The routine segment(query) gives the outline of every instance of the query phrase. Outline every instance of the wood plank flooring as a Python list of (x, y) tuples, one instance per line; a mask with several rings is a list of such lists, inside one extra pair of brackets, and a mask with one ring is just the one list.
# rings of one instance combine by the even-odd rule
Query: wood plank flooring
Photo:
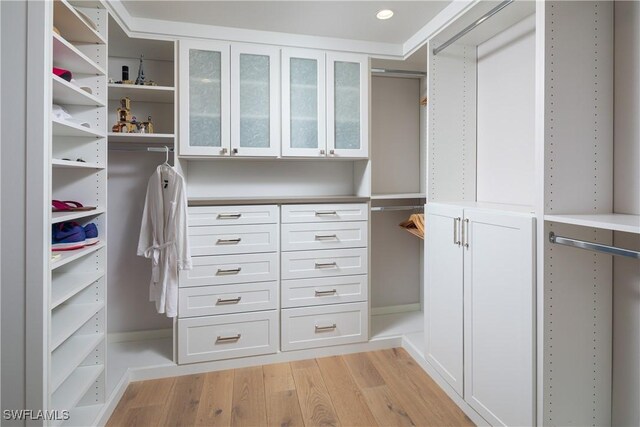
[(128, 426), (333, 426), (474, 426), (471, 421), (403, 349), (385, 350), (223, 371), (130, 383), (106, 427)]

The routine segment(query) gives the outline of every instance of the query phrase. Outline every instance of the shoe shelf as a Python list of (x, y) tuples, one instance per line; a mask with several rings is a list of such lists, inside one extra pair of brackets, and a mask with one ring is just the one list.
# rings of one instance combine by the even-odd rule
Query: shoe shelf
[(85, 21), (74, 7), (70, 3), (65, 0), (54, 0), (54, 26), (63, 34), (66, 39), (76, 43), (106, 44), (104, 37), (89, 25)]
[(69, 82), (56, 75), (52, 74), (52, 99), (54, 104), (71, 105), (104, 107), (106, 104), (94, 95)]
[(546, 221), (570, 224), (588, 227), (599, 228), (609, 230), (640, 234), (640, 215), (631, 215), (611, 213), (609, 214), (577, 214), (545, 215), (544, 218)]
[(104, 276), (105, 272), (102, 270), (97, 270), (99, 271), (86, 273), (76, 273), (72, 271), (67, 271), (53, 272), (52, 275), (51, 298), (51, 309), (53, 309), (71, 298), (78, 293)]
[[(77, 81), (71, 82), (52, 74), (50, 68), (45, 69), (45, 78), (51, 78), (51, 103), (63, 106), (76, 120), (62, 120), (51, 117), (51, 137), (48, 142), (50, 185), (49, 189), (52, 199), (75, 200), (98, 207), (94, 210), (52, 212), (50, 202), (45, 203), (45, 215), (53, 225), (68, 221), (95, 222), (99, 228), (100, 241), (93, 245), (70, 251), (50, 251), (48, 265), (50, 273), (45, 290), (49, 294), (44, 306), (48, 313), (43, 342), (49, 368), (43, 377), (43, 388), (48, 404), (44, 409), (70, 411), (72, 419), (51, 421), (50, 425), (94, 425), (105, 401), (106, 315), (107, 264), (106, 215), (108, 102), (107, 98), (108, 26), (109, 17), (105, 2), (101, 0), (51, 0), (52, 20), (47, 25), (52, 25), (61, 33), (51, 32), (51, 65), (71, 71)], [(51, 229), (44, 238), (51, 244)], [(92, 94), (79, 86), (90, 86)], [(90, 127), (79, 125), (80, 121), (89, 123)]]
[(70, 122), (62, 120), (56, 119), (52, 119), (52, 132), (53, 136), (76, 137), (90, 137), (101, 138), (105, 136), (105, 135), (93, 129)]
[(66, 69), (79, 74), (102, 75), (106, 74), (104, 69), (88, 57), (72, 44), (56, 33), (53, 33), (53, 66)]
[(52, 164), (53, 168), (58, 168), (81, 169), (105, 169), (105, 166), (97, 163), (89, 162), (83, 162), (67, 160), (59, 159), (52, 159)]
[(108, 139), (109, 143), (140, 143), (164, 145), (168, 145), (173, 146), (175, 134), (161, 134), (157, 133), (153, 134), (121, 133), (108, 133)]
[(108, 84), (108, 96), (109, 100), (119, 100), (125, 97), (129, 98), (134, 102), (170, 103), (174, 103), (174, 99), (175, 91), (174, 87), (162, 86), (125, 85), (124, 84)]
[(75, 250), (66, 251), (62, 251), (56, 252), (62, 256), (51, 263), (51, 270), (54, 270), (60, 267), (85, 256), (95, 252), (102, 248), (106, 246), (106, 242), (101, 241), (91, 246), (87, 246), (83, 248)]
[(51, 358), (52, 382), (52, 391), (55, 392), (69, 377), (80, 364), (95, 350), (96, 346), (102, 342), (104, 338), (104, 333), (96, 333), (98, 334), (74, 335), (68, 339), (54, 351)]
[(88, 211), (72, 211), (52, 212), (52, 217), (51, 223), (54, 224), (67, 221), (79, 220), (82, 219), (100, 215), (106, 211), (103, 209), (99, 208), (94, 210)]
[(52, 312), (51, 339), (50, 351), (52, 352), (70, 337), (90, 319), (100, 311), (104, 306), (104, 302), (95, 302), (97, 303), (77, 304), (71, 304), (61, 305)]
[[(73, 372), (56, 391), (52, 396), (52, 409), (57, 410), (63, 410), (73, 408), (79, 403), (82, 398), (104, 371), (104, 365), (92, 365), (90, 366), (79, 366)], [(73, 424), (77, 425), (74, 420)]]

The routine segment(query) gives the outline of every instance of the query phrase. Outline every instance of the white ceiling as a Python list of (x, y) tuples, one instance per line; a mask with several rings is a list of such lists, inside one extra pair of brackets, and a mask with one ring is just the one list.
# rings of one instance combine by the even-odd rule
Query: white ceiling
[[(317, 36), (376, 42), (403, 43), (425, 25), (450, 3), (450, 1), (308, 1), (222, 1), (122, 0), (122, 4), (133, 18), (144, 18), (256, 30)], [(391, 8), (395, 13), (391, 19), (384, 21), (376, 19), (375, 14), (379, 9)]]

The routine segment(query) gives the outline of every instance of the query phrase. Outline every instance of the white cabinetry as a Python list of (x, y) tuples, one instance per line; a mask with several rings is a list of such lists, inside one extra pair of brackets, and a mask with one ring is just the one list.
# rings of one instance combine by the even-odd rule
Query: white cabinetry
[(179, 155), (211, 156), (220, 156), (229, 155), (230, 149), (230, 42), (180, 41), (179, 50), (179, 88), (180, 124)]
[(182, 364), (273, 353), (279, 348), (278, 323), (278, 296), (279, 284), (277, 243), (274, 239), (278, 230), (277, 206), (189, 207), (191, 245), (193, 250), (193, 269), (180, 271), (178, 335), (178, 363)]
[(368, 268), (368, 213), (366, 204), (327, 204), (323, 205), (288, 205), (282, 207), (282, 251), (281, 255), (282, 301), (283, 310), (281, 318), (282, 350), (286, 351), (367, 341), (368, 337)]
[(426, 358), (459, 395), (463, 394), (463, 254), (459, 244), (458, 224), (462, 219), (463, 211), (461, 207), (429, 205), (426, 217), (426, 255), (424, 305), (425, 303), (425, 326)]
[(326, 89), (325, 52), (312, 50), (283, 49), (282, 54), (282, 156), (311, 157), (321, 157), (326, 155)]
[(534, 217), (529, 214), (451, 205), (430, 204), (427, 211), (427, 273), (425, 294), (426, 316), (426, 354), (428, 360), (442, 376), (465, 400), (474, 409), (493, 425), (533, 425), (535, 412), (534, 317)]
[(334, 53), (312, 50), (281, 48), (277, 46), (238, 43), (183, 40), (180, 44), (179, 64), (180, 76), (180, 155), (204, 157), (228, 156), (234, 157), (318, 157), (367, 158), (369, 149), (369, 68), (367, 55)]
[(235, 156), (266, 156), (277, 157), (280, 153), (280, 49), (276, 47), (238, 43), (231, 45), (231, 154)]
[(369, 135), (369, 69), (367, 56), (341, 53), (327, 53), (327, 148), (329, 157), (349, 157), (364, 158), (368, 157)]

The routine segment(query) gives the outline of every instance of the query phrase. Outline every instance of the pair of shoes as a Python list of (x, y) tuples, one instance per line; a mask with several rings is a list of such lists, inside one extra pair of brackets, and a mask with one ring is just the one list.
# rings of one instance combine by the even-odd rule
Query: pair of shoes
[(52, 227), (52, 251), (65, 251), (78, 249), (98, 243), (98, 232), (97, 227), (93, 222), (83, 227), (76, 222), (64, 222), (62, 223), (54, 224)]

